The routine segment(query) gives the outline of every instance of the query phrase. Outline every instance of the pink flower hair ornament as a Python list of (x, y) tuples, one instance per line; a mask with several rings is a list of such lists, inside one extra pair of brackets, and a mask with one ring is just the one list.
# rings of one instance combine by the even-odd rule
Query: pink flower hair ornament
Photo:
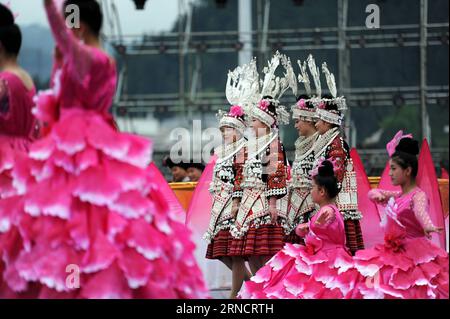
[(307, 108), (306, 101), (305, 99), (300, 99), (297, 103), (297, 107), (301, 109)]
[(390, 158), (396, 151), (396, 148), (402, 139), (407, 138), (413, 138), (413, 135), (411, 134), (404, 135), (403, 132), (403, 130), (399, 130), (401, 131), (397, 132), (393, 139), (386, 145), (386, 148)]
[(19, 15), (19, 13), (14, 13), (11, 6), (11, 1), (8, 1), (5, 5), (8, 9), (12, 11), (14, 19), (15, 21)]
[(236, 117), (242, 117), (244, 114), (244, 112), (241, 106), (237, 105), (235, 105), (230, 108), (229, 116)]
[(326, 107), (326, 103), (322, 101), (321, 103), (320, 101), (320, 104), (318, 106), (319, 109), (325, 109)]
[(267, 111), (269, 106), (270, 106), (270, 102), (268, 100), (264, 99), (260, 101), (258, 106), (261, 110), (266, 111)]

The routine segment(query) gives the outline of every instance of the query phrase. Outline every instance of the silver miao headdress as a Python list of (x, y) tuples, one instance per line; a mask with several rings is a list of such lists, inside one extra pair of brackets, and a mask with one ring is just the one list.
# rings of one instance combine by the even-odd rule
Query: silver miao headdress
[(337, 88), (334, 74), (332, 74), (329, 70), (326, 62), (325, 61), (322, 65), (322, 70), (326, 77), (327, 86), (328, 86), (330, 93), (331, 94), (333, 98), (331, 100), (323, 99), (324, 101), (328, 101), (333, 103), (337, 105), (339, 111), (343, 111), (347, 110), (346, 98), (343, 96), (338, 97), (337, 92)]
[[(289, 123), (289, 114), (286, 110), (285, 106), (280, 105), (280, 101), (285, 92), (290, 88), (296, 92), (297, 90), (297, 82), (293, 68), (290, 59), (284, 55), (282, 55), (277, 51), (270, 61), (268, 62), (268, 66), (263, 70), (264, 76), (264, 80), (261, 81), (261, 90), (258, 95), (258, 102), (253, 105), (251, 112), (251, 116), (256, 118), (265, 124), (270, 127), (277, 125)], [(284, 76), (281, 78), (276, 76), (276, 72), (281, 63), (285, 70)], [(271, 112), (269, 108), (270, 103), (276, 106), (276, 113)]]
[[(317, 117), (316, 112), (314, 107), (308, 107), (308, 105), (312, 104), (312, 99), (300, 99), (297, 103), (292, 106), (291, 110), (293, 114), (293, 119), (300, 119), (312, 122), (316, 121)], [(312, 93), (311, 89), (310, 80), (307, 70), (307, 60), (302, 63), (299, 59), (297, 62), (300, 68), (301, 73), (298, 77), (298, 82), (303, 84), (305, 88), (306, 94), (307, 96), (311, 97)], [(294, 92), (294, 97), (298, 95)]]
[(238, 66), (235, 70), (229, 72), (226, 87), (226, 97), (231, 106), (229, 112), (220, 111), (216, 114), (219, 120), (219, 127), (223, 127), (226, 126), (234, 128), (238, 130), (242, 133), (244, 133), (246, 126), (244, 115), (249, 113), (251, 106), (255, 103), (254, 98), (259, 89), (259, 76), (257, 70), (256, 61), (254, 58), (251, 62), (242, 66)]
[(322, 90), (320, 76), (320, 71), (319, 67), (316, 66), (316, 64), (315, 60), (312, 55), (309, 55), (307, 61), (311, 75), (312, 75), (316, 91), (316, 92), (315, 96), (311, 99), (314, 104), (316, 104), (320, 103), (322, 95)]
[[(324, 62), (322, 65), (322, 70), (325, 75), (328, 88), (332, 97), (331, 99), (321, 99), (317, 106), (317, 114), (318, 118), (326, 122), (337, 125), (341, 126), (343, 122), (344, 118), (343, 112), (347, 109), (346, 100), (344, 96), (338, 97), (337, 94), (337, 90), (335, 78), (334, 74), (330, 72), (326, 63)], [(337, 105), (337, 110), (331, 110), (327, 107), (331, 104)]]

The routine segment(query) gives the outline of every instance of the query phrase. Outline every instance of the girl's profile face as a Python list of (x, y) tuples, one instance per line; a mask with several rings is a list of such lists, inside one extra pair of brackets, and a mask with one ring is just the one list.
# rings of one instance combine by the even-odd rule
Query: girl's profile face
[(225, 144), (230, 144), (238, 140), (240, 135), (238, 131), (236, 129), (229, 127), (225, 126), (220, 129), (221, 131), (222, 137)]
[(255, 118), (252, 118), (251, 125), (251, 127), (256, 136), (258, 137), (262, 136), (266, 134), (268, 129), (269, 129), (267, 125), (263, 123), (259, 120)]
[(395, 186), (399, 186), (405, 184), (411, 177), (411, 168), (409, 167), (405, 169), (400, 166), (395, 160), (391, 159), (390, 162), (390, 166), (389, 175), (391, 179), (392, 184)]
[(313, 203), (319, 204), (323, 202), (326, 198), (326, 192), (323, 187), (318, 186), (315, 180), (313, 178), (312, 184), (312, 188), (311, 192), (312, 200), (315, 202)]
[(316, 128), (319, 134), (322, 135), (326, 133), (326, 132), (332, 128), (332, 125), (322, 120), (319, 120), (315, 125)]
[(203, 172), (199, 169), (194, 167), (191, 167), (187, 169), (187, 174), (191, 182), (198, 182), (200, 179)]
[(311, 128), (315, 128), (315, 124), (311, 122), (305, 121), (300, 119), (296, 119), (295, 122), (294, 127), (297, 129), (299, 136), (307, 136)]

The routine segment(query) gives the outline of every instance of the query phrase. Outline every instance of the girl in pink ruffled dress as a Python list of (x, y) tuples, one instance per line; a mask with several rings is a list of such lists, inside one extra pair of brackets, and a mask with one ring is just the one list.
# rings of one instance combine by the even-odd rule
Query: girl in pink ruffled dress
[(58, 47), (57, 61), (53, 74), (53, 89), (38, 96), (35, 114), (49, 125), (48, 135), (30, 147), (29, 158), (17, 163), (14, 169), (15, 183), (23, 196), (16, 204), (18, 213), (15, 224), (20, 231), (20, 240), (16, 239), (11, 253), (5, 257), (4, 284), (0, 289), (0, 296), (16, 298), (186, 298), (203, 298), (208, 296), (201, 274), (193, 255), (194, 246), (189, 238), (190, 233), (170, 207), (161, 189), (167, 189), (167, 184), (162, 185), (159, 176), (149, 166), (151, 159), (151, 142), (141, 137), (116, 131), (109, 113), (116, 87), (116, 64), (101, 48), (99, 39), (102, 17), (98, 2), (91, 0), (67, 0), (64, 5), (75, 4), (80, 8), (81, 28), (68, 30), (61, 12), (52, 0), (44, 0), (46, 13)]
[(34, 85), (32, 80), (28, 73), (21, 68), (17, 61), (21, 47), (22, 37), (20, 29), (14, 21), (14, 17), (11, 11), (4, 5), (0, 3), (0, 198), (5, 198), (14, 195), (15, 191), (12, 184), (12, 179), (11, 172), (14, 165), (14, 159), (18, 154), (26, 152), (32, 140), (35, 127), (35, 121), (31, 110), (34, 105), (33, 98), (35, 91)]
[(352, 257), (346, 245), (345, 227), (343, 217), (335, 205), (334, 200), (338, 193), (337, 180), (335, 176), (332, 162), (325, 159), (313, 173), (313, 187), (311, 193), (314, 202), (320, 206), (319, 212), (313, 216), (309, 223), (297, 225), (296, 234), (305, 239), (306, 246), (295, 244), (286, 244), (282, 251), (275, 255), (250, 281), (245, 283), (240, 293), (240, 298), (250, 298), (263, 299), (267, 298), (280, 299), (337, 299), (346, 298), (351, 295), (358, 274), (353, 267)]
[(354, 260), (356, 268), (363, 277), (355, 290), (354, 297), (371, 299), (375, 298), (424, 299), (448, 299), (449, 289), (448, 281), (449, 276), (448, 253), (430, 241), (432, 233), (441, 232), (443, 229), (434, 225), (429, 216), (428, 211), (429, 200), (426, 195), (416, 184), (416, 178), (418, 170), (418, 163), (417, 156), (419, 152), (418, 142), (409, 137), (405, 137), (388, 148), (391, 157), (390, 166), (390, 175), (393, 186), (401, 186), (402, 192), (387, 191), (376, 189), (369, 192), (369, 199), (386, 207), (382, 222), (385, 233), (384, 243), (377, 245), (373, 248), (357, 252)]
[[(13, 212), (9, 207), (16, 202), (18, 193), (14, 186), (12, 172), (17, 158), (26, 155), (35, 133), (35, 120), (32, 114), (33, 100), (35, 89), (31, 77), (19, 65), (17, 60), (21, 47), (22, 38), (21, 31), (15, 23), (13, 13), (5, 6), (0, 3), (0, 274), (2, 274), (5, 266), (4, 261), (7, 257), (7, 253), (12, 247), (8, 246), (12, 239), (19, 237), (18, 229), (12, 226)], [(0, 288), (4, 279), (0, 276)]]

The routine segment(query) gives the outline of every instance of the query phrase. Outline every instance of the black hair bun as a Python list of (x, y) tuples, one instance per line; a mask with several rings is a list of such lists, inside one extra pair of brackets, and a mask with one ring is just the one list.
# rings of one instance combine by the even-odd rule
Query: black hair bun
[(333, 177), (334, 175), (334, 169), (333, 165), (330, 161), (326, 160), (324, 161), (323, 161), (318, 170), (319, 176), (324, 177)]
[(7, 27), (11, 26), (15, 24), (14, 19), (14, 17), (9, 8), (4, 5), (0, 3), (0, 27)]
[(419, 145), (418, 141), (411, 138), (402, 138), (396, 148), (396, 152), (401, 152), (409, 154), (416, 156), (419, 154)]

